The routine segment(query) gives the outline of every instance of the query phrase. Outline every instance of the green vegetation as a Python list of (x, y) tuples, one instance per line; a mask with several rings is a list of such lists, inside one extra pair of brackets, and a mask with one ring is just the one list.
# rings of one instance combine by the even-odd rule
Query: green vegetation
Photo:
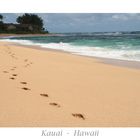
[(0, 20), (2, 23), (3, 18), (2, 14), (1, 16), (0, 14)]
[(4, 28), (3, 21), (2, 22), (3, 18), (3, 17), (0, 13), (0, 33), (3, 32)]
[(24, 14), (21, 16), (17, 17), (16, 22), (17, 20), (17, 24), (10, 23), (6, 24), (8, 23), (3, 23), (3, 17), (4, 16), (0, 15), (0, 33), (7, 33), (22, 34), (44, 34), (49, 32), (44, 30), (46, 29), (43, 28), (43, 22), (42, 18), (35, 14)]
[(18, 22), (16, 23), (30, 25), (37, 26), (39, 26), (37, 27), (41, 30), (45, 30), (43, 28), (43, 21), (38, 15), (32, 14), (25, 14), (23, 15), (18, 17), (16, 21)]

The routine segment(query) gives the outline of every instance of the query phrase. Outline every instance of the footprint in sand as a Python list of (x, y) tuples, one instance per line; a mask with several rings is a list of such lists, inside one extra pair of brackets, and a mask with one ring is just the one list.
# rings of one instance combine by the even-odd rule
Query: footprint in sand
[(17, 67), (15, 66), (13, 66), (10, 70), (14, 71)]
[(49, 105), (56, 106), (56, 107), (60, 107), (60, 105), (56, 103), (52, 102), (54, 103), (49, 103)]
[(13, 77), (11, 77), (8, 79), (15, 80), (15, 78)]
[(14, 66), (13, 69), (14, 67), (14, 69), (18, 67)]
[(16, 55), (12, 54), (11, 53), (11, 57), (14, 57)]
[(27, 82), (19, 82), (22, 84), (27, 84)]
[(44, 97), (49, 97), (48, 94), (39, 94)]
[(28, 60), (29, 59), (25, 59), (24, 62), (27, 62)]
[(25, 67), (30, 66), (30, 64), (26, 64)]
[(3, 73), (10, 73), (7, 71), (3, 71)]
[(17, 76), (17, 74), (12, 74), (12, 76)]
[[(30, 63), (25, 63), (27, 64), (23, 67), (31, 66), (29, 65), (33, 64), (33, 62), (28, 62)], [(26, 62), (30, 60), (26, 59), (23, 61)]]
[(20, 89), (27, 90), (32, 90), (26, 87), (24, 87)]
[(16, 56), (12, 55), (10, 56), (13, 58)]
[(85, 118), (83, 114), (77, 113), (73, 113), (72, 116), (77, 118), (81, 118), (81, 119), (85, 120)]

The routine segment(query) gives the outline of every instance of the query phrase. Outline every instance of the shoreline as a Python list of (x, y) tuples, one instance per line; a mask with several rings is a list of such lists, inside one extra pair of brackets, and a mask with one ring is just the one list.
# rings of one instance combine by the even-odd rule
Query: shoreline
[(136, 69), (132, 69), (125, 67), (120, 67), (103, 63), (98, 59), (68, 54), (70, 53), (63, 53), (59, 51), (50, 50), (46, 51), (39, 49), (29, 49), (29, 47), (5, 42), (0, 42), (0, 108), (1, 112), (0, 117), (0, 127), (140, 127), (140, 85), (139, 87), (140, 79), (140, 70)]
[(140, 63), (139, 61), (123, 60), (119, 59), (107, 58), (103, 57), (89, 56), (74, 54), (73, 54), (70, 52), (65, 51), (61, 50), (48, 48), (44, 48), (38, 45), (29, 45), (11, 42), (7, 42), (9, 43), (20, 47), (24, 47), (32, 49), (42, 50), (47, 51), (52, 51), (66, 53), (72, 55), (76, 55), (82, 57), (86, 57), (99, 60), (99, 63), (103, 63), (105, 64), (117, 66), (122, 67), (137, 69), (140, 69)]
[(13, 36), (16, 37), (29, 37), (42, 36), (55, 36), (60, 34), (51, 33), (47, 33), (45, 34), (0, 34), (0, 38), (4, 38)]

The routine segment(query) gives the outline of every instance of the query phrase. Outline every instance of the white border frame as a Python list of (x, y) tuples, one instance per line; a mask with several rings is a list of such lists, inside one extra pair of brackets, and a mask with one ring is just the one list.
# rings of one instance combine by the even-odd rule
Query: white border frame
[(109, 13), (139, 13), (140, 11), (140, 0), (0, 0), (0, 13), (26, 13), (24, 12), (31, 13), (57, 13), (55, 12), (64, 13), (104, 13), (102, 12)]

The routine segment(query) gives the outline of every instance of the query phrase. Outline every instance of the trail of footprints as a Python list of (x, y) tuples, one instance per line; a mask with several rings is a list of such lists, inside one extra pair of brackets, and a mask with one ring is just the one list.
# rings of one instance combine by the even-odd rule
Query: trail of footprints
[[(21, 87), (21, 89), (27, 91), (31, 91), (31, 89), (27, 87), (28, 83), (25, 81), (21, 81), (20, 84), (25, 86)], [(78, 118), (84, 120), (85, 120), (85, 116), (83, 114), (79, 113), (72, 113), (71, 115), (76, 118)], [(11, 52), (9, 47), (7, 47), (7, 51), (6, 52), (14, 59), (18, 59), (15, 54)], [(24, 67), (27, 68), (27, 67), (32, 65), (33, 63), (34, 62), (30, 62), (28, 59), (24, 59), (25, 64)], [(8, 78), (11, 80), (16, 80), (16, 77), (18, 77), (18, 74), (14, 73)], [(52, 106), (59, 108), (61, 107), (58, 103), (54, 102), (50, 102), (49, 105)], [(45, 93), (41, 93), (43, 94), (40, 94), (40, 96), (47, 98), (49, 98), (49, 95)], [(15, 66), (14, 66), (10, 69), (10, 71), (14, 71), (18, 68)], [(5, 70), (2, 72), (6, 74), (11, 73), (9, 71)]]

